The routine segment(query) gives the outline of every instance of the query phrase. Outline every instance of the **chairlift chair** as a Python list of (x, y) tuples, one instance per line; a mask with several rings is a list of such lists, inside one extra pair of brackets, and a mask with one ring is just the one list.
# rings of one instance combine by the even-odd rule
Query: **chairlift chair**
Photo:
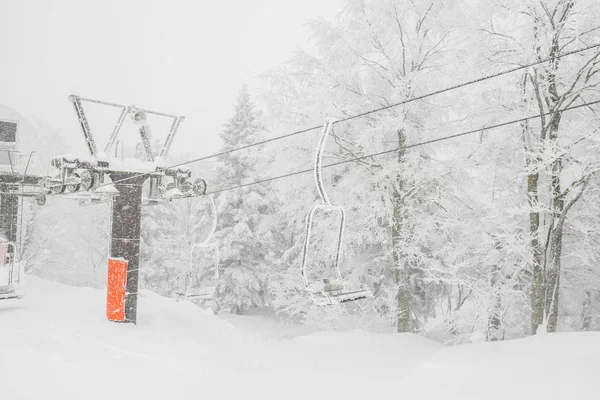
[[(188, 269), (179, 275), (177, 279), (176, 288), (174, 295), (177, 300), (185, 300), (198, 298), (203, 299), (211, 299), (215, 293), (219, 278), (219, 261), (220, 255), (217, 241), (210, 243), (216, 229), (217, 220), (215, 203), (212, 195), (208, 197), (209, 201), (209, 207), (212, 213), (212, 218), (211, 229), (203, 242), (195, 243), (190, 250)], [(202, 269), (199, 265), (194, 263), (194, 252), (196, 248), (207, 249), (212, 249), (214, 256), (214, 282), (210, 285), (203, 285), (199, 277)]]
[[(328, 119), (324, 126), (318, 143), (314, 166), (315, 181), (322, 204), (315, 204), (309, 211), (306, 217), (306, 224), (305, 237), (302, 256), (302, 275), (306, 289), (315, 305), (329, 305), (359, 300), (372, 297), (372, 292), (366, 287), (353, 285), (342, 277), (340, 270), (340, 264), (343, 246), (343, 239), (346, 217), (345, 209), (341, 206), (332, 204), (326, 192), (322, 176), (322, 160), (326, 142), (333, 128), (334, 120)], [(323, 278), (310, 281), (307, 270), (309, 249), (314, 221), (314, 217), (317, 212), (321, 212), (325, 215), (334, 214), (340, 214), (340, 224), (338, 229), (337, 242), (334, 264), (335, 279)]]
[[(22, 280), (22, 276), (20, 267), (20, 263), (17, 259), (18, 254), (15, 244), (11, 242), (6, 242), (1, 244), (0, 245), (0, 300), (11, 299), (17, 299), (24, 296), (24, 286)], [(12, 252), (9, 251), (12, 247)]]

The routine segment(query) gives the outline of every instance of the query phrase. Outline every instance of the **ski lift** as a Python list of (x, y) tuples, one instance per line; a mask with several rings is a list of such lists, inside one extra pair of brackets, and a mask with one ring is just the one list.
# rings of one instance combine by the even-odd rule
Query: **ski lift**
[[(212, 195), (208, 197), (209, 201), (209, 207), (212, 213), (212, 222), (210, 231), (204, 241), (196, 243), (190, 249), (188, 269), (177, 277), (176, 289), (174, 295), (177, 300), (185, 300), (197, 298), (204, 299), (209, 299), (213, 297), (215, 293), (219, 278), (219, 250), (217, 242), (210, 243), (216, 229), (217, 219), (215, 203)], [(201, 278), (202, 270), (199, 265), (194, 264), (194, 252), (196, 248), (205, 249), (212, 249), (214, 256), (214, 279), (213, 284), (204, 285)]]
[(0, 244), (0, 300), (11, 299), (17, 299), (24, 296), (24, 291), (20, 266), (20, 262), (16, 261), (17, 254), (17, 248), (15, 244), (11, 242), (7, 242)]
[[(322, 159), (327, 139), (333, 128), (334, 120), (328, 119), (324, 126), (318, 143), (314, 166), (315, 181), (322, 204), (316, 204), (309, 211), (306, 217), (306, 227), (304, 244), (302, 256), (302, 275), (306, 289), (315, 305), (328, 305), (353, 301), (372, 297), (372, 292), (362, 286), (358, 287), (343, 279), (340, 270), (340, 262), (342, 254), (343, 238), (346, 216), (344, 207), (332, 204), (325, 190), (322, 174)], [(337, 239), (337, 246), (334, 263), (335, 275), (334, 279), (323, 278), (311, 281), (308, 275), (307, 269), (309, 249), (314, 218), (316, 211), (321, 211), (324, 215), (339, 214), (340, 218)]]

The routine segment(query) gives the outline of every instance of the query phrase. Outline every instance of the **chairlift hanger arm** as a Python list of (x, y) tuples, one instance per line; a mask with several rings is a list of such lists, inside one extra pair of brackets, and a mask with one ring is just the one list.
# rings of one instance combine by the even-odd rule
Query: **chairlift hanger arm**
[(321, 134), (319, 140), (316, 153), (314, 165), (315, 181), (320, 197), (324, 204), (329, 206), (333, 206), (327, 194), (323, 180), (322, 171), (322, 167), (324, 151), (328, 137), (332, 134), (333, 126), (336, 120), (332, 118), (328, 118), (325, 123)]

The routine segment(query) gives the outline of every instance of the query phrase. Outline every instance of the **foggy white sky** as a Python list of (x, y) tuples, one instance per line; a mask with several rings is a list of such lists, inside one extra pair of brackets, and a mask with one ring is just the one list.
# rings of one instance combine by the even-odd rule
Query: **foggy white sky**
[(74, 141), (72, 151), (86, 151), (68, 96), (70, 93), (187, 116), (173, 145), (172, 152), (186, 151), (194, 155), (206, 155), (219, 149), (217, 135), (226, 119), (231, 115), (238, 90), (245, 82), (252, 88), (258, 74), (289, 57), (298, 46), (307, 47), (307, 35), (303, 23), (316, 17), (332, 18), (341, 8), (342, 0), (233, 0), (227, 1), (149, 0), (0, 0), (0, 46), (2, 53), (0, 60), (0, 103), (9, 106), (27, 117), (38, 117), (48, 122)]

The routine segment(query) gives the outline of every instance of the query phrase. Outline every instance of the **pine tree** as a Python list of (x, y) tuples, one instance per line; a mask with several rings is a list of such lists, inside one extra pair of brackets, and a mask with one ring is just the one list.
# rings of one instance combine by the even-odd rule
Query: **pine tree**
[[(274, 228), (276, 223), (269, 187), (264, 184), (257, 184), (219, 193), (216, 197), (218, 223), (215, 237), (221, 249), (221, 279), (217, 291), (217, 300), (221, 308), (230, 308), (233, 313), (242, 314), (249, 308), (265, 306), (267, 302), (266, 295), (266, 279), (269, 269), (273, 264), (277, 240)], [(234, 115), (225, 125), (220, 136), (223, 142), (223, 151), (241, 147), (255, 142), (264, 129), (259, 121), (259, 115), (250, 99), (247, 88), (243, 87), (239, 94)], [(246, 184), (260, 179), (257, 166), (259, 160), (255, 155), (258, 150), (254, 148), (249, 151), (237, 151), (221, 157), (215, 181), (221, 187), (228, 187)]]

